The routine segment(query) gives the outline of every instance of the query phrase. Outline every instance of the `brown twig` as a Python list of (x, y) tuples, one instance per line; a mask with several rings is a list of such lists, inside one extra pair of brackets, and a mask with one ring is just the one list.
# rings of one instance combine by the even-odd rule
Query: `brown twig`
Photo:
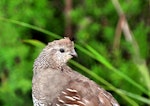
[(115, 34), (113, 47), (113, 51), (115, 51), (119, 49), (120, 41), (122, 30), (122, 28), (124, 24), (124, 16), (121, 16), (119, 19), (116, 29)]
[(72, 31), (71, 19), (70, 12), (72, 8), (72, 0), (65, 0), (65, 20), (66, 24), (65, 29), (65, 36), (69, 37), (71, 40), (73, 38)]

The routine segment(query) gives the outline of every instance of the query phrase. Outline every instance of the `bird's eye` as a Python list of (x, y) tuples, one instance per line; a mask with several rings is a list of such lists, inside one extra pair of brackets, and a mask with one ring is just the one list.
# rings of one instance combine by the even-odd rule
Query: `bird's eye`
[(64, 53), (66, 51), (62, 48), (61, 47), (59, 51), (62, 53)]

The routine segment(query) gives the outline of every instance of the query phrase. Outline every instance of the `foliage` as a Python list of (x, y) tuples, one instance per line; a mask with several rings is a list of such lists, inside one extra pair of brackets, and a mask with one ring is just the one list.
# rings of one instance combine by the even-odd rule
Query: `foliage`
[[(74, 27), (73, 32), (76, 39), (76, 46), (79, 57), (76, 61), (70, 61), (71, 67), (92, 79), (113, 94), (121, 105), (144, 106), (150, 104), (149, 100), (150, 96), (150, 90), (149, 86), (150, 82), (148, 76), (149, 78), (150, 60), (149, 35), (150, 34), (149, 21), (149, 16), (144, 12), (148, 12), (148, 1), (137, 0), (137, 1), (125, 0), (120, 0), (121, 6), (125, 13), (134, 35), (135, 40), (139, 48), (139, 52), (136, 48), (136, 46), (131, 43), (126, 41), (124, 33), (122, 35), (120, 44), (120, 48), (114, 50), (113, 46), (115, 35), (116, 28), (119, 18), (112, 2), (107, 0), (106, 1), (98, 0), (88, 0), (84, 1), (74, 0), (73, 3), (73, 8), (70, 12), (72, 23)], [(32, 74), (32, 65), (34, 60), (44, 46), (43, 42), (46, 43), (60, 37), (64, 32), (65, 28), (65, 23), (63, 10), (64, 6), (64, 1), (38, 0), (30, 0), (16, 1), (2, 0), (0, 3), (0, 11), (1, 9), (0, 18), (0, 65), (0, 106), (14, 106), (18, 105), (23, 106), (32, 106), (31, 88)], [(144, 60), (147, 64), (141, 64)]]

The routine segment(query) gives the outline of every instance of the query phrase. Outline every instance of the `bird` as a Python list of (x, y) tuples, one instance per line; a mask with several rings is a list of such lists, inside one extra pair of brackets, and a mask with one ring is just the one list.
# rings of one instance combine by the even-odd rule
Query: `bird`
[(32, 97), (34, 106), (120, 106), (116, 99), (108, 92), (98, 85), (93, 81), (74, 70), (67, 65), (67, 63), (71, 58), (76, 57), (77, 57), (77, 54), (74, 47), (74, 42), (69, 39), (68, 37), (64, 37), (64, 38), (50, 42), (48, 44), (41, 52), (37, 58), (35, 59), (33, 67), (32, 90)]

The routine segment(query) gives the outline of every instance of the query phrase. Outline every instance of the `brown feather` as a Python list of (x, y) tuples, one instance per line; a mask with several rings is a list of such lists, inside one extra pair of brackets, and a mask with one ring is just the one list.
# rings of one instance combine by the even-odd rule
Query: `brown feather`
[[(33, 83), (32, 90), (32, 94), (33, 98), (34, 106), (119, 106), (119, 105), (112, 95), (103, 89), (99, 87), (96, 83), (90, 80), (77, 72), (73, 70), (69, 67), (66, 64), (68, 60), (72, 58), (72, 50), (74, 53), (74, 44), (69, 38), (65, 38), (60, 40), (56, 40), (48, 44), (43, 50), (35, 61), (34, 64), (34, 70), (33, 68), (34, 73), (32, 83)], [(61, 50), (59, 49), (63, 49), (63, 51)]]

